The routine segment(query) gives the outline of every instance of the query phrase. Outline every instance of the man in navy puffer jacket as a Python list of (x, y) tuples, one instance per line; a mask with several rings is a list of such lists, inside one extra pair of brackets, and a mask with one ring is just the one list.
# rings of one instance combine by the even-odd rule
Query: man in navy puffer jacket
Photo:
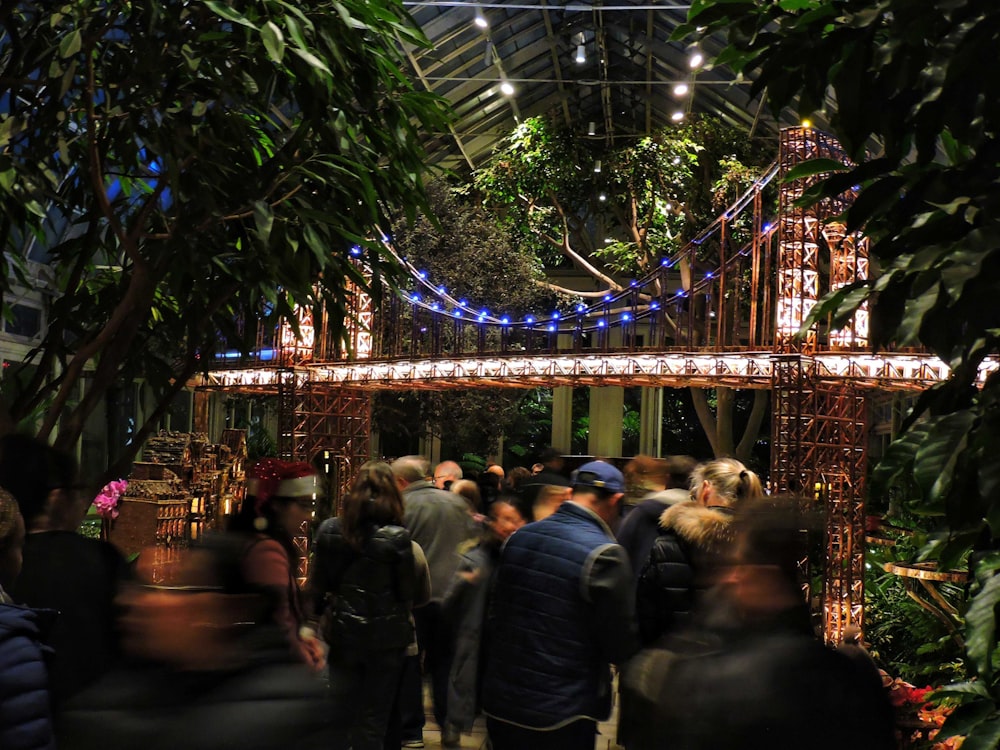
[(609, 463), (595, 461), (582, 465), (573, 478), (573, 498), (563, 503), (554, 515), (521, 528), (509, 538), (503, 549), (487, 626), (491, 646), (484, 687), (484, 709), (493, 750), (594, 750), (596, 723), (609, 715), (611, 703), (610, 663), (622, 663), (638, 647), (634, 615), (634, 586), (627, 555), (608, 529), (625, 490), (622, 474)]

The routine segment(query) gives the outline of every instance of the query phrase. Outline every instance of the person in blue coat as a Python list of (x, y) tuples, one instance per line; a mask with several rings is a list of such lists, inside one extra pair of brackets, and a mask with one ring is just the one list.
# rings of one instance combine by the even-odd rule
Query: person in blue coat
[(503, 548), (487, 622), (490, 647), (484, 686), (484, 709), (493, 750), (594, 750), (597, 722), (609, 716), (612, 696), (609, 663), (622, 664), (638, 647), (634, 610), (634, 585), (627, 555), (614, 538), (609, 527), (617, 515), (624, 490), (623, 474), (608, 463), (596, 461), (582, 465), (573, 477), (573, 495), (550, 517), (524, 526), (511, 536)]
[(0, 748), (7, 750), (47, 750), (55, 747), (53, 733), (47, 668), (44, 657), (43, 635), (48, 623), (48, 613), (14, 605), (4, 589), (11, 586), (21, 567), (21, 557), (25, 534), (24, 524), (15, 500), (6, 490), (0, 489)]

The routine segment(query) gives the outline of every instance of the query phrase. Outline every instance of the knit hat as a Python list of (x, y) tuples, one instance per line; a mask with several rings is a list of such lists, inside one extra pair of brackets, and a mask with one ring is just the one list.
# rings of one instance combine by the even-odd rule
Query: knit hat
[(272, 458), (264, 458), (255, 463), (248, 471), (247, 492), (256, 499), (255, 508), (258, 514), (264, 505), (273, 497), (292, 498), (311, 496), (316, 492), (316, 472), (313, 466), (306, 462), (290, 462)]

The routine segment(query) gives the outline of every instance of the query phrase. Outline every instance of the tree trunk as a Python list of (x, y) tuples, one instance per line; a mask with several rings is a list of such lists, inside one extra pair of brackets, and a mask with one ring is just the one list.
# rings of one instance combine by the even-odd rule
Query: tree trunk
[(746, 465), (751, 460), (753, 447), (759, 437), (760, 429), (770, 401), (770, 392), (766, 390), (755, 390), (753, 404), (747, 426), (741, 439), (736, 448), (735, 457)]
[(691, 387), (690, 391), (695, 410), (702, 428), (709, 441), (715, 458), (734, 457), (746, 464), (750, 460), (753, 447), (757, 440), (769, 402), (769, 393), (765, 390), (755, 390), (753, 405), (746, 429), (737, 444), (735, 439), (733, 419), (735, 403), (735, 390), (728, 387), (715, 388), (717, 407), (714, 413), (708, 403), (707, 389)]

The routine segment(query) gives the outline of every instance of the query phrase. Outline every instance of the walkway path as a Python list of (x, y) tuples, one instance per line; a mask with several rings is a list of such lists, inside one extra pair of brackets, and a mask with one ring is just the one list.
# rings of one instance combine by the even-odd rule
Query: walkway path
[[(609, 720), (599, 725), (599, 734), (594, 750), (623, 750), (614, 740), (617, 723), (617, 702)], [(429, 691), (425, 691), (425, 707), (426, 721), (424, 733), (425, 750), (441, 750), (443, 747), (440, 740), (440, 732), (433, 718), (433, 713), (429, 698)], [(479, 717), (476, 721), (471, 734), (462, 734), (460, 747), (464, 750), (488, 750), (485, 722), (484, 717)]]

